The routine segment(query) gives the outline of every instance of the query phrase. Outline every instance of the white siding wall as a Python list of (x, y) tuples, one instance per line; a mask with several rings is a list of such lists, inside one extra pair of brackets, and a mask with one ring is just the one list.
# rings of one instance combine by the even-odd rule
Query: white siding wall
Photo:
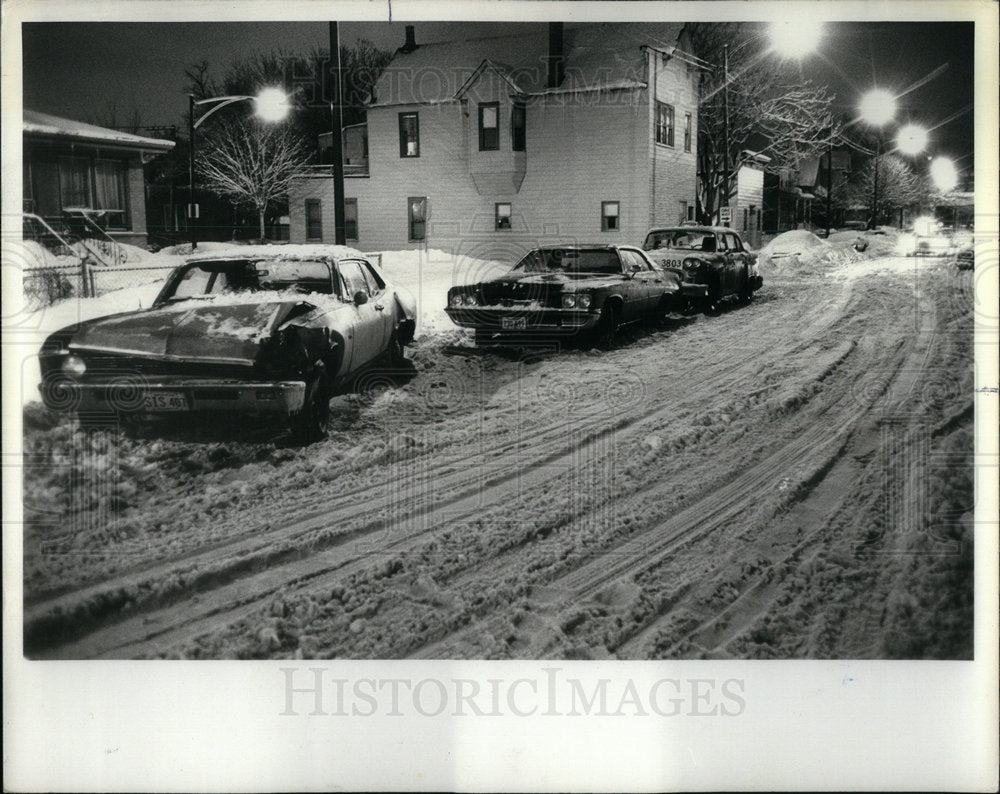
[[(527, 104), (525, 175), (518, 192), (511, 180), (496, 179), (497, 192), (480, 195), (471, 171), (517, 172), (515, 156), (510, 151), (510, 101), (501, 104), (501, 151), (485, 153), (478, 152), (478, 97), (471, 98), (466, 108), (461, 104), (369, 109), (370, 177), (345, 179), (345, 197), (358, 199), (359, 240), (354, 244), (363, 250), (433, 248), (485, 258), (511, 258), (541, 243), (572, 242), (638, 243), (648, 227), (649, 177), (648, 109), (645, 91), (563, 95)], [(333, 185), (329, 177), (299, 180), (290, 193), (291, 241), (305, 241), (305, 198), (321, 198), (323, 205), (324, 242), (333, 242)], [(419, 112), (420, 158), (399, 158), (398, 113), (411, 110)], [(429, 212), (426, 243), (408, 241), (407, 197), (428, 196)], [(614, 232), (601, 232), (601, 201), (620, 201), (621, 228)], [(508, 201), (512, 206), (512, 229), (505, 231), (494, 230), (495, 203)]]
[[(651, 187), (653, 194), (652, 209), (647, 226), (673, 225), (679, 222), (681, 201), (695, 207), (697, 170), (696, 159), (698, 112), (698, 89), (699, 73), (678, 60), (651, 53), (650, 85), (655, 84), (655, 96), (657, 100), (673, 106), (675, 110), (675, 134), (673, 147), (655, 143), (655, 103), (651, 103), (649, 141), (654, 174)], [(684, 152), (684, 125), (687, 112), (692, 115), (691, 152)]]

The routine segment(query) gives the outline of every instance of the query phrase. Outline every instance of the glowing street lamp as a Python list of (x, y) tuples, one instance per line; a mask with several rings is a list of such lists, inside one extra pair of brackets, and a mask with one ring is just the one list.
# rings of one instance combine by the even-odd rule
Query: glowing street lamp
[[(190, 202), (188, 214), (190, 237), (192, 252), (197, 249), (197, 232), (194, 198), (195, 176), (195, 131), (204, 121), (221, 108), (242, 101), (252, 101), (255, 105), (255, 114), (263, 121), (270, 123), (280, 122), (287, 116), (290, 109), (289, 97), (280, 88), (268, 87), (259, 91), (257, 95), (232, 95), (195, 100), (193, 94), (189, 94), (189, 180)], [(215, 103), (209, 110), (196, 120), (195, 115), (195, 107)]]
[(930, 163), (930, 176), (936, 187), (943, 193), (949, 192), (957, 186), (958, 182), (958, 177), (957, 170), (953, 161), (948, 158), (943, 156), (938, 156)]
[(782, 57), (791, 58), (801, 58), (815, 50), (823, 33), (823, 23), (814, 19), (803, 19), (795, 21), (773, 22), (769, 25), (769, 35), (771, 42), (771, 50)]
[(896, 98), (888, 91), (876, 88), (869, 91), (862, 97), (859, 107), (860, 116), (866, 123), (877, 128), (874, 164), (874, 178), (872, 208), (872, 229), (878, 223), (878, 191), (879, 159), (881, 144), (881, 128), (893, 119), (896, 113)]
[(897, 134), (896, 141), (896, 147), (898, 151), (909, 156), (913, 156), (925, 150), (928, 142), (928, 131), (920, 125), (912, 124), (907, 124), (900, 128)]

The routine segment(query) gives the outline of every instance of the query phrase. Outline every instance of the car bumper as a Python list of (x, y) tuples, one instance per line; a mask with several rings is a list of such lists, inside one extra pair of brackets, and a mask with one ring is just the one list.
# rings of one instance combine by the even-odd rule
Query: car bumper
[(460, 326), (495, 333), (521, 334), (534, 332), (569, 335), (576, 334), (594, 327), (600, 319), (600, 310), (586, 310), (550, 308), (531, 310), (520, 308), (480, 307), (447, 307), (446, 312), (453, 322)]
[(43, 402), (51, 409), (85, 412), (109, 412), (133, 414), (161, 414), (210, 411), (223, 411), (241, 414), (268, 414), (289, 415), (301, 409), (304, 402), (305, 381), (272, 381), (260, 382), (196, 379), (164, 379), (153, 381), (136, 380), (84, 383), (60, 378), (39, 385)]

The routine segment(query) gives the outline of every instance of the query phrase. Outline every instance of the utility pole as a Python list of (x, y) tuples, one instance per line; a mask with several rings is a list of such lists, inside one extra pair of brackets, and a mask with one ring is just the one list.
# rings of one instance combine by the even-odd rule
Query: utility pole
[(330, 95), (332, 130), (332, 170), (334, 190), (335, 244), (346, 245), (344, 172), (343, 161), (342, 66), (341, 66), (338, 22), (329, 22), (329, 28), (331, 71)]
[(189, 94), (189, 203), (187, 209), (187, 219), (192, 253), (196, 250), (197, 242), (195, 199), (195, 172), (194, 168), (195, 158), (195, 100), (193, 94)]
[(833, 131), (831, 127), (827, 155), (827, 182), (826, 186), (827, 190), (826, 205), (826, 239), (830, 237), (831, 229), (832, 195), (832, 165), (833, 143)]
[(724, 155), (723, 194), (720, 206), (728, 206), (730, 192), (729, 188), (730, 170), (729, 152), (730, 144), (729, 93), (729, 74), (728, 51), (728, 43), (724, 43), (724, 91), (723, 95), (724, 107)]

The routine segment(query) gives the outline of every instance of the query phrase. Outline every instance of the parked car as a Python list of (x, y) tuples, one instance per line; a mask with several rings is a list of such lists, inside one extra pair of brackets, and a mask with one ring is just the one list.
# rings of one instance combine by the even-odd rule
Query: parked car
[(746, 304), (752, 300), (754, 292), (764, 284), (758, 270), (757, 255), (746, 247), (739, 233), (726, 227), (694, 226), (679, 226), (653, 229), (647, 233), (643, 246), (644, 251), (661, 267), (679, 268), (687, 281), (703, 285), (707, 291), (704, 306), (707, 311), (715, 310), (722, 299), (734, 295)]
[(956, 254), (955, 259), (956, 267), (960, 270), (970, 270), (974, 269), (975, 254), (973, 245), (968, 245), (961, 248)]
[(501, 342), (514, 337), (571, 338), (591, 332), (600, 346), (611, 347), (619, 326), (649, 318), (663, 317), (668, 312), (681, 309), (690, 297), (704, 295), (704, 288), (685, 283), (678, 269), (659, 269), (638, 247), (607, 245), (544, 246), (529, 252), (507, 273), (497, 278), (475, 284), (452, 287), (448, 294), (447, 315), (459, 326), (475, 329), (477, 343)]
[(410, 293), (393, 287), (363, 254), (347, 247), (315, 246), (251, 246), (193, 256), (171, 273), (151, 307), (71, 325), (49, 336), (40, 352), (42, 400), (52, 409), (115, 414), (125, 418), (209, 411), (285, 416), (299, 440), (314, 440), (325, 435), (330, 413), (328, 404), (335, 386), (383, 356), (399, 361), (415, 330), (416, 304)]

